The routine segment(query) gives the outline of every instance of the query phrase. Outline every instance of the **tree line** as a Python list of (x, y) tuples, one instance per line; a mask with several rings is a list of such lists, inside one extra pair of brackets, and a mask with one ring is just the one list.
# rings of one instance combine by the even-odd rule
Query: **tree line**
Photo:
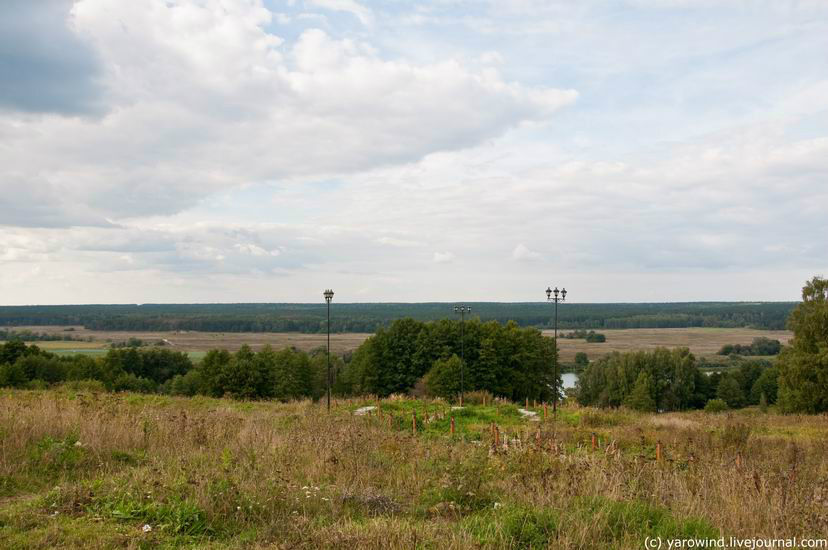
[[(325, 303), (315, 304), (160, 304), (124, 305), (11, 306), (0, 306), (0, 326), (53, 325), (80, 325), (93, 330), (145, 331), (166, 331), (185, 330), (219, 332), (292, 332), (319, 333), (327, 330)], [(750, 327), (768, 329), (781, 329), (796, 303), (678, 303), (656, 304), (571, 304), (559, 305), (559, 329), (681, 328), (686, 327)], [(451, 304), (441, 303), (396, 304), (392, 303), (369, 304), (336, 303), (331, 324), (332, 332), (374, 332), (391, 324), (394, 320), (409, 317), (419, 321), (435, 321), (451, 316)], [(484, 321), (494, 320), (504, 324), (511, 320), (523, 327), (551, 328), (551, 308), (544, 302), (522, 303), (504, 303), (483, 302), (471, 304), (476, 317)]]
[(781, 342), (776, 339), (770, 339), (766, 337), (758, 337), (753, 339), (752, 343), (748, 345), (738, 344), (726, 344), (719, 350), (718, 355), (764, 356), (770, 356), (779, 354), (782, 348)]
[(661, 348), (648, 352), (613, 353), (589, 364), (580, 375), (577, 386), (577, 400), (582, 406), (617, 407), (623, 405), (633, 409), (650, 412), (660, 411), (664, 412), (704, 408), (712, 400), (721, 400), (730, 408), (738, 408), (750, 405), (771, 404), (777, 402), (777, 387), (778, 369), (767, 360), (749, 360), (741, 362), (739, 367), (709, 374), (700, 370), (695, 358), (686, 347), (670, 350)]
[(782, 347), (778, 341), (762, 338), (755, 340), (748, 350), (751, 354), (771, 355), (781, 347), (775, 363), (755, 359), (742, 361), (739, 367), (708, 375), (699, 369), (699, 365), (687, 349), (668, 350), (662, 349), (651, 352), (616, 353), (590, 363), (580, 376), (577, 389), (577, 399), (581, 404), (608, 407), (626, 406), (645, 411), (670, 411), (705, 407), (710, 410), (777, 403), (781, 412), (814, 414), (828, 411), (828, 280), (815, 276), (802, 290), (802, 302), (794, 308), (786, 324), (795, 335), (789, 345)]
[[(373, 394), (382, 396), (418, 390), (434, 396), (456, 398), (460, 391), (460, 373), (462, 369), (465, 391), (486, 390), (495, 395), (516, 400), (527, 398), (550, 400), (553, 394), (554, 380), (552, 366), (556, 356), (553, 340), (536, 329), (520, 327), (515, 323), (467, 321), (462, 328), (459, 321), (422, 322), (403, 318), (378, 331), (347, 357), (331, 357), (333, 392), (339, 395)], [(201, 394), (249, 399), (292, 399), (308, 397), (318, 399), (326, 391), (327, 357), (323, 348), (309, 353), (291, 348), (275, 351), (268, 346), (257, 352), (246, 346), (234, 353), (223, 350), (212, 350), (196, 365), (183, 353), (161, 348), (130, 347), (110, 349), (103, 357), (93, 358), (86, 356), (61, 357), (20, 341), (10, 341), (0, 347), (0, 386), (41, 387), (66, 381), (91, 380), (100, 382), (102, 388), (114, 391), (156, 392), (187, 395)], [(557, 388), (562, 387), (559, 373)]]
[(454, 397), (460, 392), (461, 366), (465, 391), (486, 390), (494, 395), (516, 400), (529, 399), (552, 400), (553, 387), (561, 388), (560, 372), (555, 386), (552, 366), (556, 358), (554, 340), (544, 336), (536, 328), (521, 328), (514, 322), (503, 324), (493, 321), (485, 322), (475, 319), (462, 323), (452, 320), (423, 322), (412, 319), (403, 319), (394, 322), (365, 341), (353, 354), (351, 361), (345, 365), (337, 381), (338, 390), (347, 394), (373, 394), (382, 396), (407, 392), (422, 383), (422, 390), (435, 396)]
[[(793, 311), (787, 324), (795, 335), (788, 346), (784, 346), (775, 363), (762, 360), (743, 360), (738, 368), (707, 374), (698, 367), (701, 363), (686, 349), (659, 349), (649, 352), (615, 353), (590, 363), (584, 354), (578, 363), (585, 366), (576, 391), (580, 404), (607, 407), (625, 406), (646, 411), (664, 411), (777, 404), (782, 412), (820, 413), (828, 410), (828, 280), (816, 277), (805, 285), (801, 302)], [(395, 321), (366, 340), (351, 356), (333, 359), (334, 391), (342, 395), (374, 394), (382, 396), (413, 391), (452, 398), (458, 394), (462, 371), (465, 391), (482, 390), (517, 401), (527, 398), (550, 401), (555, 387), (562, 388), (560, 376), (555, 380), (552, 368), (557, 356), (555, 343), (535, 328), (520, 327), (516, 322), (438, 320), (426, 322), (408, 318)], [(267, 347), (256, 353), (246, 346), (234, 353), (214, 349), (196, 366), (186, 354), (161, 348), (130, 347), (110, 350), (104, 357), (60, 357), (15, 339), (0, 346), (0, 386), (41, 387), (65, 381), (94, 380), (104, 389), (239, 397), (262, 399), (318, 398), (324, 391), (327, 372), (326, 355), (321, 349), (311, 353), (290, 349), (275, 351)]]

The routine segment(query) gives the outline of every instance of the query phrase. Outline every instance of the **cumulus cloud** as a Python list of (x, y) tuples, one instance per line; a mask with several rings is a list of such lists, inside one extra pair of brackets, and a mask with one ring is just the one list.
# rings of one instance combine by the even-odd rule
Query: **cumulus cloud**
[(522, 243), (517, 245), (514, 249), (512, 253), (512, 259), (519, 261), (529, 261), (538, 260), (542, 258), (541, 254), (535, 251), (531, 250)]
[(0, 5), (0, 72), (2, 79), (0, 86), (0, 110), (6, 109), (31, 113), (56, 113), (65, 115), (96, 114), (102, 112), (102, 84), (99, 80), (101, 70), (97, 54), (82, 36), (75, 30), (71, 13), (72, 0), (4, 0)]
[[(282, 4), (277, 15), (259, 0), (148, 1), (82, 0), (75, 2), (25, 2), (30, 13), (47, 7), (52, 19), (15, 22), (30, 29), (48, 23), (59, 47), (49, 62), (73, 69), (63, 91), (20, 78), (0, 106), (0, 302), (316, 300), (322, 287), (369, 300), (542, 299), (551, 272), (580, 300), (620, 299), (614, 291), (623, 280), (626, 300), (796, 298), (798, 284), (828, 263), (821, 236), (827, 233), (828, 147), (824, 60), (828, 22), (818, 10), (778, 9), (770, 15), (703, 3), (664, 26), (658, 1), (635, 4), (650, 17), (617, 21), (599, 5), (540, 2), (457, 4), (445, 1), (412, 7), (333, 0)], [(44, 50), (22, 34), (14, 51), (40, 59)], [(570, 87), (589, 91), (583, 102)]]
[(453, 58), (427, 65), (384, 59), (366, 42), (334, 38), (320, 29), (308, 29), (290, 42), (268, 32), (274, 15), (258, 1), (129, 3), (112, 0), (82, 0), (74, 6), (74, 26), (95, 45), (107, 82), (113, 110), (101, 120), (41, 118), (32, 120), (11, 113), (0, 119), (0, 130), (5, 146), (0, 152), (0, 191), (24, 185), (41, 200), (23, 200), (0, 211), (0, 220), (25, 218), (27, 225), (101, 224), (107, 219), (173, 214), (192, 206), (210, 193), (249, 183), (274, 180), (291, 181), (337, 173), (355, 173), (379, 166), (413, 162), (432, 152), (466, 148), (500, 135), (525, 121), (542, 121), (577, 97), (574, 91), (509, 83), (492, 71), (475, 72)]

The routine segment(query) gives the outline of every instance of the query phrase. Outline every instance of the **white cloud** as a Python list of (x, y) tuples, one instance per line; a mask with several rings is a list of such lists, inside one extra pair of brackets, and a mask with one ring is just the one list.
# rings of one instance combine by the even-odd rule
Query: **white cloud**
[(553, 112), (575, 100), (576, 92), (544, 87), (527, 87), (506, 81), (492, 71), (474, 72), (452, 58), (430, 65), (383, 59), (367, 42), (335, 39), (319, 29), (308, 29), (290, 44), (264, 30), (274, 17), (256, 0), (237, 0), (218, 3), (127, 3), (114, 0), (81, 0), (74, 8), (74, 26), (98, 48), (111, 102), (109, 114), (100, 120), (48, 116), (35, 118), (12, 114), (0, 118), (4, 147), (0, 152), (0, 192), (23, 188), (25, 196), (0, 205), (1, 218), (22, 225), (101, 224), (105, 220), (179, 212), (216, 191), (254, 182), (295, 179), (356, 172), (378, 166), (415, 161), (434, 151), (459, 149), (476, 145), (528, 120), (546, 120)]
[(365, 6), (354, 0), (308, 0), (308, 4), (336, 11), (340, 11), (349, 13), (353, 15), (364, 25), (372, 26), (374, 19), (373, 12)]
[(531, 250), (522, 243), (517, 245), (514, 249), (512, 253), (512, 259), (519, 261), (531, 261), (540, 260), (542, 257), (540, 253)]
[(455, 259), (455, 255), (450, 252), (442, 252), (438, 251), (434, 253), (433, 258), (433, 262), (438, 264), (447, 263), (451, 263)]
[[(382, 4), (335, 1), (285, 3), (273, 14), (260, 0), (145, 1), (79, 0), (56, 32), (68, 59), (94, 59), (74, 89), (93, 84), (89, 99), (59, 108), (4, 107), (0, 123), (0, 302), (317, 300), (320, 288), (336, 285), (337, 295), (369, 300), (544, 299), (545, 273), (555, 273), (578, 300), (616, 299), (616, 281), (625, 281), (626, 299), (797, 298), (798, 283), (828, 263), (821, 236), (827, 233), (828, 123), (825, 77), (828, 18), (818, 9), (780, 1), (769, 13), (707, 1), (677, 12), (662, 9), (666, 2), (636, 2), (643, 17), (612, 18), (602, 4), (551, 2)], [(34, 37), (39, 31), (23, 19), (14, 22)]]
[(376, 240), (381, 244), (390, 246), (407, 248), (414, 247), (420, 247), (425, 246), (424, 243), (412, 240), (398, 238), (384, 236)]

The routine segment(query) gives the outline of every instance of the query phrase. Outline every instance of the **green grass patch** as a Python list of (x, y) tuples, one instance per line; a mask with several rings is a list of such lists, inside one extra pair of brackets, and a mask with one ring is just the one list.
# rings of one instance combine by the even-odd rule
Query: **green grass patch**
[(461, 529), (471, 534), (480, 545), (501, 548), (519, 548), (523, 549), (538, 548), (547, 548), (554, 539), (559, 528), (560, 520), (560, 514), (555, 510), (544, 508), (529, 508), (521, 506), (506, 506), (495, 509), (493, 505), (491, 510), (470, 516), (462, 521), (460, 525)]
[(719, 536), (719, 531), (705, 520), (697, 518), (678, 519), (673, 516), (669, 510), (640, 501), (617, 501), (595, 496), (575, 499), (575, 507), (568, 513), (570, 522), (589, 522), (592, 526), (595, 541), (609, 545), (620, 542), (644, 541), (645, 537), (680, 538), (715, 538)]

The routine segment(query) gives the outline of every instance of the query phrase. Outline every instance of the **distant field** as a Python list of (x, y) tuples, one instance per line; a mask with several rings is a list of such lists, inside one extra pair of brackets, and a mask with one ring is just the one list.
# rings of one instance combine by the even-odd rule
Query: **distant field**
[[(60, 341), (34, 342), (42, 348), (52, 350), (86, 350), (107, 347), (110, 343), (126, 341), (130, 338), (137, 338), (151, 344), (160, 341), (167, 341), (167, 349), (191, 352), (205, 352), (216, 347), (236, 351), (245, 343), (257, 350), (268, 344), (277, 349), (292, 346), (306, 351), (326, 345), (326, 334), (278, 333), (231, 333), (186, 331), (158, 332), (128, 331), (96, 331), (77, 326), (73, 327), (61, 326), (22, 326), (13, 328), (17, 330), (29, 330), (36, 333), (67, 335), (66, 328), (73, 328), (72, 337), (83, 339), (91, 338), (93, 342), (77, 341)], [(339, 354), (356, 349), (371, 334), (365, 333), (339, 333), (330, 335), (332, 352)]]
[[(326, 334), (276, 333), (230, 333), (185, 331), (163, 332), (95, 331), (73, 326), (72, 336), (83, 339), (92, 338), (93, 342), (79, 341), (55, 341), (35, 342), (41, 348), (61, 354), (103, 354), (111, 342), (121, 342), (133, 337), (152, 343), (159, 341), (169, 342), (166, 348), (186, 352), (195, 360), (201, 359), (208, 350), (215, 348), (238, 349), (246, 343), (256, 350), (268, 344), (276, 349), (291, 346), (307, 351), (326, 345)], [(724, 344), (750, 344), (755, 337), (763, 336), (787, 343), (793, 335), (788, 331), (773, 331), (737, 328), (669, 328), (665, 329), (641, 329), (599, 330), (608, 337), (606, 343), (587, 343), (583, 340), (560, 339), (561, 361), (572, 362), (576, 353), (583, 351), (593, 360), (615, 351), (626, 351), (664, 347), (688, 347), (697, 357), (710, 357), (715, 355)], [(338, 354), (356, 349), (371, 334), (365, 333), (340, 333), (331, 335), (332, 352)], [(27, 329), (37, 333), (66, 334), (65, 326), (25, 326), (16, 329)], [(552, 336), (552, 331), (543, 331), (548, 335)]]
[[(576, 352), (586, 352), (591, 360), (616, 351), (621, 352), (662, 347), (687, 347), (698, 357), (712, 357), (726, 344), (750, 344), (754, 338), (762, 336), (780, 340), (784, 345), (793, 337), (792, 332), (781, 330), (775, 331), (735, 328), (668, 328), (664, 329), (642, 329), (600, 330), (596, 331), (606, 335), (607, 341), (603, 343), (588, 343), (582, 340), (560, 338), (561, 361), (568, 362), (573, 361)], [(552, 335), (552, 331), (543, 331), (547, 335)]]

